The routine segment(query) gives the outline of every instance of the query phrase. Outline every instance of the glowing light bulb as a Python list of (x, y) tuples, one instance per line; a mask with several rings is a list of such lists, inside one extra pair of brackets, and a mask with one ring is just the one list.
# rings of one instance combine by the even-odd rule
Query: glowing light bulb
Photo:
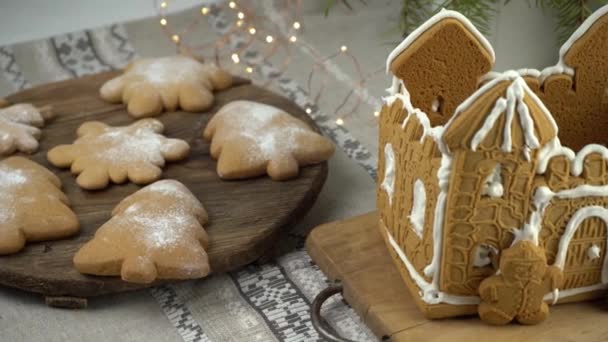
[(312, 109), (309, 107), (308, 106), (305, 110), (307, 114), (311, 114), (312, 113)]
[(256, 33), (256, 29), (252, 27), (250, 29), (249, 27), (249, 32), (252, 36), (253, 35)]
[(242, 20), (238, 20), (236, 23), (237, 27), (241, 27), (243, 25), (243, 21)]
[(201, 8), (201, 12), (203, 15), (207, 15), (209, 12), (209, 8), (207, 7), (203, 7)]
[(237, 15), (238, 18), (240, 19), (244, 19), (245, 17), (244, 13), (243, 12), (239, 12)]
[(231, 56), (231, 58), (235, 64), (238, 64), (240, 62), (240, 58), (239, 58), (238, 54), (234, 53)]
[(292, 41), (292, 43), (297, 41), (297, 37), (296, 36), (291, 36), (289, 39), (291, 43)]
[(266, 41), (267, 43), (271, 43), (275, 40), (274, 39), (271, 35), (267, 35), (269, 36), (266, 36)]
[(338, 118), (336, 121), (336, 124), (340, 126), (344, 124), (344, 122), (342, 118)]
[(246, 70), (247, 73), (252, 73), (253, 72), (253, 68), (251, 67), (247, 67)]
[(379, 111), (376, 111), (373, 113), (374, 117), (379, 117), (380, 113)]
[(342, 52), (346, 52), (348, 50), (347, 46), (343, 45), (343, 47), (342, 45), (340, 49), (341, 51)]
[(232, 2), (229, 2), (229, 7), (233, 9), (236, 8), (236, 3), (234, 1), (230, 1)]
[(173, 34), (171, 38), (174, 42), (178, 43), (180, 40), (180, 39), (179, 35), (175, 34), (174, 35)]
[(168, 6), (167, 2), (163, 1), (162, 3), (161, 1), (160, 7), (162, 8), (166, 8)]
[(301, 28), (301, 24), (300, 23), (296, 21), (296, 22), (293, 23), (293, 28), (297, 30)]
[(166, 26), (167, 24), (167, 20), (164, 18), (163, 17), (160, 21), (160, 23), (162, 26)]

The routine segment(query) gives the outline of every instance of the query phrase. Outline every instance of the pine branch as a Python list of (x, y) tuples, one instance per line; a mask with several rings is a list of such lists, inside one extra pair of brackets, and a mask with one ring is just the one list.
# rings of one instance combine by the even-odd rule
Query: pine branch
[[(558, 23), (557, 32), (560, 43), (563, 43), (592, 13), (588, 0), (536, 0), (536, 5), (542, 8), (550, 8), (556, 10), (558, 17)], [(602, 5), (607, 4), (608, 0), (602, 0), (600, 1), (593, 1)]]

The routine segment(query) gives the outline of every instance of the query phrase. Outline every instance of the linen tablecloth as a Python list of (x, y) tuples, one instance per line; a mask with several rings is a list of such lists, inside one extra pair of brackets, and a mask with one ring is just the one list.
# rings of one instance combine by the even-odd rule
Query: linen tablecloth
[[(311, 116), (337, 146), (336, 154), (330, 162), (328, 180), (315, 206), (282, 244), (289, 251), (272, 263), (248, 266), (228, 274), (216, 274), (204, 279), (162, 286), (148, 290), (90, 299), (88, 309), (76, 311), (48, 308), (39, 296), (4, 287), (0, 288), (0, 341), (190, 341), (315, 341), (320, 339), (311, 324), (309, 310), (311, 301), (318, 292), (327, 286), (326, 278), (302, 248), (306, 232), (318, 224), (367, 212), (375, 208), (375, 146), (366, 148), (350, 130), (349, 124), (360, 127), (360, 135), (374, 142), (376, 125), (371, 104), (378, 105), (377, 99), (370, 97), (358, 111), (366, 113), (361, 118), (358, 113), (344, 126), (336, 126), (332, 111), (340, 100), (329, 90), (317, 105), (312, 103), (301, 85), (312, 68), (312, 62), (304, 49), (296, 51), (287, 72), (280, 72), (272, 58), (264, 59), (259, 51), (252, 47), (242, 57), (257, 70), (252, 76), (255, 83), (272, 82), (270, 87), (276, 92), (291, 99), (303, 108), (312, 107)], [(0, 96), (41, 84), (124, 67), (131, 60), (139, 56), (160, 56), (175, 53), (175, 47), (161, 31), (157, 17), (140, 21), (60, 35), (41, 40), (0, 47)], [(350, 307), (338, 297), (324, 306), (323, 313), (333, 328), (342, 335), (358, 341), (371, 341), (373, 336)], [(205, 25), (189, 36), (198, 41), (211, 41), (228, 28), (228, 17), (221, 11), (212, 11)], [(314, 23), (328, 23), (319, 15), (310, 17), (310, 29), (306, 29), (300, 39), (323, 36), (322, 31), (316, 31)], [(389, 47), (378, 44), (380, 50), (369, 63), (379, 66)], [(169, 17), (172, 22), (188, 21), (195, 9)], [(345, 97), (349, 80), (346, 74), (344, 79), (335, 81), (332, 87), (339, 87)], [(280, 20), (273, 6), (264, 6), (268, 17)], [(368, 16), (386, 16), (389, 11), (383, 7), (378, 13), (367, 11)], [(243, 37), (234, 36), (230, 43), (236, 46), (243, 43)], [(382, 28), (368, 30), (367, 35), (378, 35)], [(335, 49), (341, 45), (336, 34)], [(329, 111), (322, 111), (325, 102)]]

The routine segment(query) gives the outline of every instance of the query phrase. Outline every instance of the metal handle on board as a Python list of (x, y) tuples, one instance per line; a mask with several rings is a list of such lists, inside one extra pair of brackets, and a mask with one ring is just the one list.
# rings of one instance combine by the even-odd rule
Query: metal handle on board
[(335, 286), (331, 286), (325, 289), (318, 294), (314, 299), (312, 303), (311, 314), (312, 324), (315, 329), (322, 338), (328, 341), (333, 342), (355, 342), (336, 335), (325, 320), (321, 315), (321, 308), (324, 303), (332, 296), (336, 294), (341, 293), (343, 289), (341, 285), (337, 285)]

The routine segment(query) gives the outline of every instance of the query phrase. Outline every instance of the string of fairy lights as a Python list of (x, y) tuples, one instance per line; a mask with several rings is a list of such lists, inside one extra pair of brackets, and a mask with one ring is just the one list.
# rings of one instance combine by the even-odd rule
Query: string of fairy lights
[[(232, 62), (232, 68), (249, 75), (256, 71), (256, 65), (243, 61), (243, 55), (254, 43), (261, 48), (264, 59), (277, 58), (281, 52), (284, 58), (279, 64), (280, 72), (285, 72), (290, 63), (292, 54), (291, 48), (297, 44), (308, 51), (313, 60), (313, 65), (309, 73), (306, 89), (314, 106), (319, 103), (329, 78), (328, 63), (341, 57), (347, 59), (354, 67), (356, 79), (350, 90), (334, 111), (335, 123), (340, 126), (345, 124), (345, 120), (357, 111), (363, 101), (364, 87), (367, 81), (383, 72), (382, 68), (364, 75), (356, 56), (349, 51), (347, 45), (341, 44), (335, 53), (328, 56), (322, 56), (313, 48), (298, 38), (301, 34), (304, 26), (300, 14), (301, 0), (285, 0), (285, 7), (280, 13), (282, 21), (287, 24), (282, 27), (246, 4), (235, 1), (223, 2), (216, 1), (212, 4), (203, 3), (198, 10), (200, 14), (182, 29), (178, 30), (169, 22), (168, 15), (169, 0), (155, 0), (155, 5), (159, 12), (159, 22), (163, 31), (174, 44), (179, 52), (192, 56), (203, 62), (214, 61), (218, 66), (227, 61)], [(230, 18), (230, 27), (211, 42), (202, 44), (190, 43), (188, 37), (203, 19), (216, 10), (223, 10)], [(233, 34), (248, 37), (247, 43), (237, 48), (231, 47), (230, 42)], [(309, 114), (313, 113), (313, 108), (309, 106), (304, 109)], [(372, 115), (377, 118), (380, 113), (376, 109)], [(270, 81), (261, 86), (268, 86)]]

